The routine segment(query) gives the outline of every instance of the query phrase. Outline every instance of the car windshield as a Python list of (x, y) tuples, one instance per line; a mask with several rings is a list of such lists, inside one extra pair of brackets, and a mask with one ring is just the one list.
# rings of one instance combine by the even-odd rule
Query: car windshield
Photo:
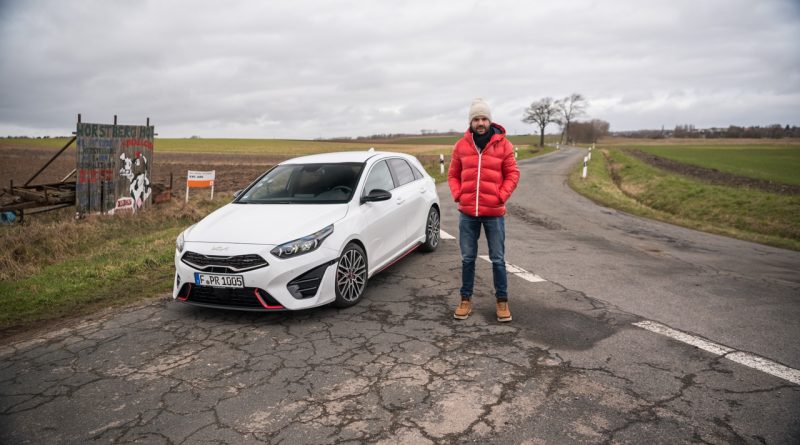
[(310, 204), (328, 203), (332, 204), (349, 202), (353, 195), (364, 164), (360, 163), (327, 163), (325, 164), (284, 164), (274, 167), (242, 193), (235, 202), (245, 204), (288, 204), (299, 203)]

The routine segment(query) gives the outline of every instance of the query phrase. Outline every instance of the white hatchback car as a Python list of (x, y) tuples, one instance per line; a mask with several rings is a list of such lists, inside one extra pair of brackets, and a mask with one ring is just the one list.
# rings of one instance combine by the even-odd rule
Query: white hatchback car
[(415, 157), (406, 154), (368, 151), (321, 154), (292, 159), (275, 166), (237, 195), (234, 201), (215, 211), (179, 235), (176, 243), (175, 262), (176, 272), (173, 295), (176, 300), (201, 306), (248, 310), (299, 310), (333, 303), (337, 308), (355, 305), (364, 294), (368, 279), (417, 248), (429, 252), (436, 249), (440, 241), (440, 209), (434, 181)]

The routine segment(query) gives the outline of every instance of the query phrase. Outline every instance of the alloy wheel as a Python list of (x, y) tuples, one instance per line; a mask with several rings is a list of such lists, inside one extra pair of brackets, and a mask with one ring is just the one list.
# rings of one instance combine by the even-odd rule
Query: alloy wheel
[(336, 283), (338, 292), (342, 299), (348, 302), (353, 302), (359, 299), (366, 285), (366, 263), (362, 254), (356, 249), (349, 249), (344, 252), (339, 261), (337, 269), (337, 276)]
[(427, 239), (431, 248), (435, 248), (438, 244), (440, 239), (440, 220), (439, 213), (433, 209), (430, 210), (428, 218), (426, 227), (426, 231)]

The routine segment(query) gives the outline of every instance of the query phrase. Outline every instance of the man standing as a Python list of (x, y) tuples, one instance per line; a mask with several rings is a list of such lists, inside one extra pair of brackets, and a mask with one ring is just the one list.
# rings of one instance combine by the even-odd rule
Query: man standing
[(513, 145), (505, 138), (506, 132), (503, 127), (491, 121), (491, 114), (488, 104), (481, 99), (474, 99), (469, 110), (469, 128), (461, 139), (454, 145), (448, 177), (448, 181), (453, 199), (457, 202), (460, 214), (459, 229), (459, 240), (462, 259), (462, 286), (460, 290), (461, 301), (454, 314), (455, 319), (467, 319), (472, 311), (472, 297), (479, 237), (482, 225), (486, 235), (492, 267), (498, 321), (507, 322), (512, 320), (508, 304), (507, 278), (504, 256), (505, 230), (504, 226), (505, 204), (517, 186), (520, 174), (515, 159)]

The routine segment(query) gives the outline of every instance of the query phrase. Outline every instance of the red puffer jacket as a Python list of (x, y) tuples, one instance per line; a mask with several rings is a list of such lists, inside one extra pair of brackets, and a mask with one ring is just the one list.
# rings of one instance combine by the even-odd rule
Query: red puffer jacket
[(505, 204), (518, 184), (520, 174), (515, 159), (513, 145), (505, 138), (506, 130), (501, 126), (492, 122), (495, 133), (481, 153), (473, 141), (472, 132), (468, 129), (465, 134), (454, 146), (448, 176), (448, 182), (453, 198), (459, 205), (459, 211), (470, 216), (503, 216), (506, 212)]

